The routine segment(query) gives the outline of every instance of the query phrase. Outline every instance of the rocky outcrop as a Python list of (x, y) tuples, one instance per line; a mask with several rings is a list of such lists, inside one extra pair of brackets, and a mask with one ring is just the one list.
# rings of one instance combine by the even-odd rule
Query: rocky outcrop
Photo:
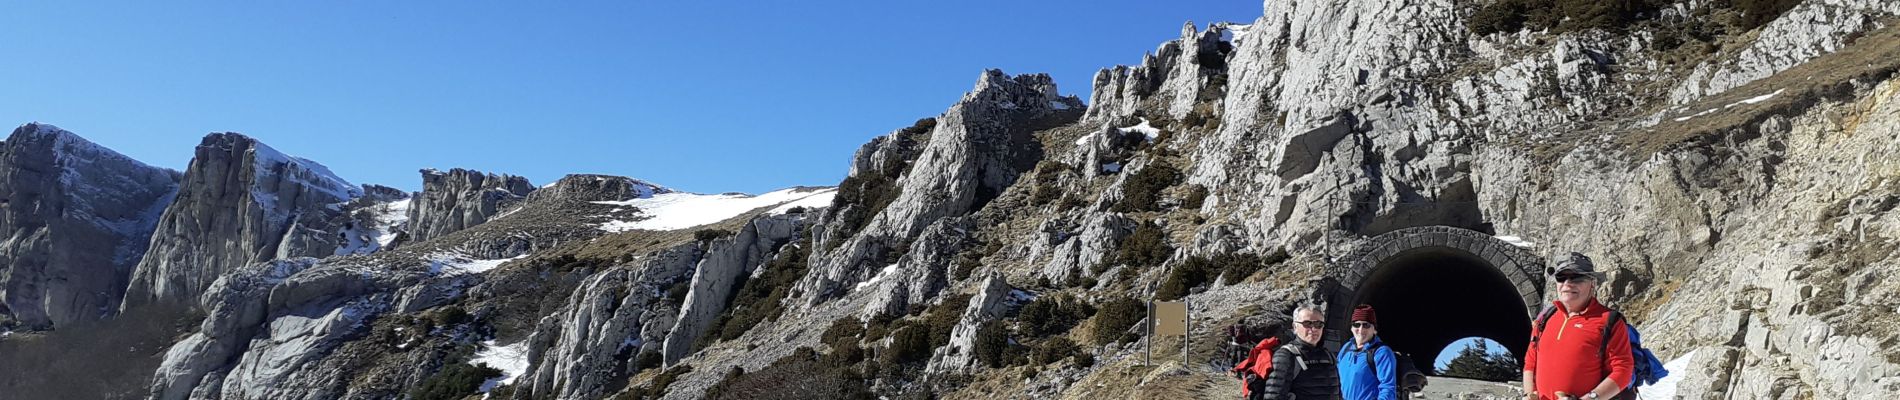
[(877, 270), (872, 261), (888, 256), (902, 239), (914, 237), (938, 219), (966, 214), (988, 203), (1043, 157), (1041, 146), (1031, 134), (1035, 131), (1073, 122), (1082, 112), (1082, 104), (1073, 97), (1060, 96), (1048, 75), (1023, 75), (1012, 77), (995, 70), (985, 71), (973, 89), (935, 121), (926, 144), (905, 175), (893, 180), (895, 194), (886, 206), (869, 217), (863, 228), (851, 237), (821, 237), (817, 247), (830, 250), (812, 255), (813, 273), (798, 283), (797, 291), (803, 293), (808, 304), (841, 295), (848, 287), (869, 278)]
[(673, 190), (638, 179), (616, 176), (588, 174), (570, 174), (555, 182), (532, 192), (527, 197), (528, 202), (571, 202), (618, 201), (639, 198), (647, 198), (656, 194), (671, 193)]
[(175, 200), (166, 208), (151, 239), (151, 246), (133, 272), (124, 303), (125, 309), (156, 302), (182, 303), (195, 298), (223, 273), (258, 262), (300, 256), (329, 256), (337, 249), (343, 203), (361, 195), (361, 188), (338, 178), (325, 167), (309, 160), (288, 156), (253, 139), (233, 132), (207, 135), (197, 149)]
[(952, 332), (948, 344), (935, 350), (928, 365), (928, 370), (933, 373), (967, 373), (976, 362), (974, 345), (979, 327), (987, 322), (1003, 318), (1007, 311), (1008, 300), (1013, 289), (1000, 277), (993, 276), (983, 280), (978, 293), (970, 301)]
[(422, 170), (423, 189), (411, 203), (404, 232), (410, 242), (424, 241), (483, 223), (521, 201), (535, 189), (526, 178), (456, 168), (446, 172), (429, 169)]
[(1119, 242), (1132, 232), (1137, 225), (1134, 221), (1115, 213), (1090, 213), (1077, 227), (1059, 220), (1049, 220), (1039, 231), (1040, 240), (1032, 248), (1031, 259), (1042, 260), (1043, 252), (1047, 251), (1047, 261), (1038, 272), (1040, 276), (1048, 279), (1053, 283), (1067, 285), (1070, 281), (1083, 276), (1091, 276), (1097, 267), (1112, 260)]
[(675, 326), (679, 307), (665, 298), (668, 287), (689, 280), (705, 254), (704, 243), (692, 242), (651, 254), (638, 263), (613, 267), (589, 277), (569, 299), (559, 313), (542, 318), (529, 340), (528, 357), (531, 362), (523, 376), (516, 381), (515, 399), (588, 399), (605, 397), (607, 388), (635, 372), (635, 359), (645, 353), (659, 354), (668, 336), (668, 331)]
[(239, 356), (263, 327), (269, 312), (269, 294), (275, 286), (291, 276), (316, 264), (316, 259), (298, 258), (268, 262), (239, 270), (219, 278), (207, 291), (200, 304), (208, 313), (197, 332), (172, 346), (154, 377), (151, 394), (153, 399), (170, 400), (193, 398), (219, 398), (225, 375), (223, 371), (232, 358)]
[[(1182, 26), (1180, 38), (1163, 44), (1153, 52), (1144, 55), (1140, 65), (1105, 68), (1094, 74), (1094, 83), (1085, 120), (1096, 123), (1107, 122), (1122, 116), (1133, 115), (1145, 107), (1163, 110), (1173, 119), (1183, 117), (1205, 101), (1204, 97), (1217, 96), (1227, 67), (1228, 53), (1232, 51), (1232, 42), (1223, 39), (1232, 35), (1227, 24), (1216, 24), (1199, 31), (1191, 21)], [(1210, 86), (1214, 90), (1204, 92)]]
[(1881, 26), (1881, 18), (1900, 14), (1900, 3), (1878, 0), (1830, 0), (1800, 2), (1781, 16), (1761, 27), (1755, 38), (1731, 56), (1719, 58), (1695, 66), (1695, 70), (1672, 89), (1670, 95), (1671, 104), (1679, 105), (1688, 103), (1705, 96), (1720, 93), (1788, 69), (1821, 55), (1831, 53), (1847, 45), (1851, 39)]
[(25, 329), (49, 329), (74, 322), (92, 320), (115, 313), (131, 272), (144, 252), (160, 212), (178, 189), (179, 172), (146, 165), (49, 124), (31, 123), (15, 129), (0, 147), (0, 232), (6, 236), (0, 243), (0, 325), (12, 324)]
[(796, 234), (802, 230), (802, 215), (782, 214), (755, 218), (733, 235), (712, 240), (703, 258), (694, 269), (676, 324), (667, 332), (663, 346), (664, 364), (671, 365), (689, 353), (694, 344), (719, 315), (726, 311), (735, 292), (739, 290), (742, 276), (754, 276), (756, 270), (784, 245), (794, 240)]
[(913, 305), (927, 304), (950, 285), (950, 273), (960, 254), (975, 243), (971, 238), (975, 222), (969, 217), (952, 217), (937, 221), (921, 233), (896, 263), (887, 266), (868, 281), (859, 284), (860, 290), (866, 291), (869, 298), (867, 305), (861, 314), (866, 320), (879, 316), (895, 317), (909, 313)]

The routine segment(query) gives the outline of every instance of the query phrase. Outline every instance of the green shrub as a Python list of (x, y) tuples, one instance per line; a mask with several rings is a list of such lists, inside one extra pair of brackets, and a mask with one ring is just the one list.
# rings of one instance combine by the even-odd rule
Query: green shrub
[(1161, 192), (1167, 188), (1178, 184), (1183, 178), (1182, 172), (1165, 163), (1155, 162), (1136, 172), (1128, 178), (1123, 187), (1123, 198), (1111, 208), (1115, 212), (1125, 212), (1160, 211)]
[(447, 305), (436, 309), (430, 316), (430, 320), (433, 325), (439, 327), (456, 325), (468, 322), (471, 318), (470, 314), (464, 309), (458, 305)]
[(821, 342), (836, 348), (846, 342), (856, 343), (860, 341), (864, 333), (864, 329), (862, 323), (854, 318), (847, 317), (836, 320), (832, 325), (825, 330), (821, 337)]
[(1291, 257), (1282, 249), (1264, 257), (1250, 253), (1234, 253), (1217, 255), (1212, 258), (1197, 256), (1190, 257), (1184, 260), (1175, 267), (1157, 290), (1156, 295), (1157, 300), (1173, 300), (1183, 297), (1199, 286), (1210, 283), (1217, 277), (1231, 284), (1239, 281), (1269, 266), (1281, 263)]
[(809, 267), (810, 235), (805, 235), (806, 239), (781, 247), (778, 253), (762, 267), (763, 271), (756, 277), (741, 275), (737, 290), (731, 292), (727, 310), (707, 329), (708, 334), (702, 336), (696, 346), (702, 348), (714, 341), (734, 340), (764, 321), (777, 319), (783, 311), (782, 300), (789, 296), (793, 286)]
[(682, 365), (667, 370), (656, 376), (648, 385), (630, 388), (615, 399), (639, 400), (650, 399), (658, 399), (664, 396), (672, 383), (676, 381), (678, 377), (692, 371), (692, 366)]
[(1168, 242), (1166, 233), (1156, 224), (1150, 221), (1144, 221), (1126, 238), (1120, 244), (1117, 249), (1116, 262), (1136, 268), (1158, 265), (1168, 259), (1173, 253), (1174, 249)]
[(648, 350), (640, 353), (636, 358), (636, 370), (642, 370), (660, 367), (663, 362), (663, 357), (658, 351)]
[(931, 351), (931, 335), (927, 328), (919, 325), (904, 325), (893, 332), (892, 341), (889, 347), (882, 355), (884, 364), (889, 365), (917, 363), (928, 359)]
[(1127, 297), (1114, 297), (1102, 303), (1094, 316), (1094, 325), (1091, 339), (1095, 345), (1103, 345), (1123, 340), (1126, 332), (1140, 321), (1146, 318), (1147, 309), (1144, 303), (1135, 299)]
[(997, 320), (991, 320), (979, 325), (972, 348), (976, 359), (984, 365), (993, 368), (1001, 368), (1006, 362), (1004, 356), (1010, 345), (1007, 330), (1003, 323)]
[(1035, 350), (1034, 357), (1037, 362), (1045, 365), (1054, 363), (1073, 355), (1077, 354), (1080, 350), (1079, 346), (1071, 340), (1065, 337), (1057, 336), (1044, 341)]
[(1742, 30), (1752, 30), (1764, 25), (1790, 10), (1801, 2), (1798, 0), (1731, 0), (1732, 4), (1742, 14), (1738, 24)]
[(1021, 332), (1028, 337), (1044, 337), (1064, 333), (1089, 317), (1095, 311), (1087, 304), (1066, 294), (1042, 296), (1025, 305), (1018, 314), (1018, 321)]
[(1487, 34), (1501, 32), (1515, 32), (1524, 28), (1549, 29), (1558, 33), (1589, 29), (1599, 29), (1618, 32), (1626, 30), (1635, 22), (1655, 16), (1658, 10), (1673, 2), (1665, 0), (1500, 0), (1479, 7), (1466, 21), (1468, 29), (1477, 34)]
[(417, 400), (456, 400), (475, 393), (482, 383), (488, 379), (502, 376), (501, 371), (484, 365), (477, 366), (458, 362), (448, 364), (424, 380), (410, 391), (410, 398)]
[(941, 302), (925, 311), (922, 321), (927, 332), (931, 333), (929, 342), (932, 349), (946, 345), (954, 328), (960, 321), (963, 314), (973, 296), (968, 294), (958, 294), (948, 296)]
[(800, 400), (869, 400), (878, 398), (870, 390), (864, 377), (848, 365), (833, 364), (823, 360), (809, 348), (800, 348), (792, 354), (778, 360), (759, 370), (733, 374), (729, 371), (725, 378), (706, 391), (704, 398), (713, 400), (736, 399), (757, 399), (762, 398)]
[(1208, 281), (1208, 267), (1205, 261), (1199, 262), (1192, 262), (1196, 260), (1206, 260), (1198, 258), (1192, 258), (1175, 266), (1156, 290), (1154, 295), (1156, 300), (1167, 301), (1179, 299), (1190, 293), (1192, 289)]
[(1062, 197), (1063, 191), (1057, 185), (1063, 172), (1070, 170), (1070, 166), (1064, 163), (1052, 161), (1039, 164), (1034, 173), (1034, 184), (1031, 195), (1032, 203), (1039, 206), (1049, 204)]
[(1199, 209), (1203, 207), (1206, 198), (1209, 194), (1208, 190), (1205, 186), (1196, 184), (1189, 187), (1187, 195), (1182, 200), (1181, 208), (1186, 209)]
[(702, 229), (694, 232), (694, 237), (696, 241), (703, 242), (709, 242), (721, 238), (731, 236), (734, 234), (732, 231), (720, 229)]

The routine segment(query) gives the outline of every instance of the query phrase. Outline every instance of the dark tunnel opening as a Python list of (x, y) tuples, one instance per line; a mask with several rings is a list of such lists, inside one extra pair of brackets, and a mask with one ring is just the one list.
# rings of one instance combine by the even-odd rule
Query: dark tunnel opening
[[(1522, 355), (1528, 343), (1530, 318), (1526, 311), (1528, 306), (1511, 281), (1495, 267), (1483, 259), (1461, 250), (1443, 247), (1425, 247), (1408, 250), (1385, 259), (1358, 287), (1354, 304), (1370, 304), (1377, 310), (1379, 338), (1394, 350), (1410, 354), (1420, 370), (1435, 375), (1433, 361), (1438, 354), (1456, 341), (1470, 337), (1488, 338), (1503, 344), (1513, 355)], [(1350, 341), (1350, 331), (1341, 333)]]

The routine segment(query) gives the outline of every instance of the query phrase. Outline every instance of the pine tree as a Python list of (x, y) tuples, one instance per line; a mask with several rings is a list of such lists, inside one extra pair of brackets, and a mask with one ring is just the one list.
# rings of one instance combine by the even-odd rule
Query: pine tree
[(1449, 361), (1445, 367), (1438, 370), (1438, 375), (1495, 381), (1507, 381), (1521, 377), (1521, 362), (1508, 353), (1490, 354), (1487, 341), (1477, 341), (1472, 345), (1460, 350), (1459, 354)]

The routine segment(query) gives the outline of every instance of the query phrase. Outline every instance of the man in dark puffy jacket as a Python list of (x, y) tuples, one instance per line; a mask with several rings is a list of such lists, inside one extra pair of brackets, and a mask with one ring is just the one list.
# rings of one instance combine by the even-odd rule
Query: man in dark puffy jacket
[(1322, 309), (1314, 305), (1302, 305), (1293, 312), (1295, 337), (1292, 342), (1281, 346), (1272, 356), (1273, 369), (1267, 378), (1264, 389), (1264, 399), (1313, 400), (1320, 399), (1331, 400), (1340, 398), (1338, 372), (1333, 358), (1320, 344), (1323, 339), (1325, 324)]

